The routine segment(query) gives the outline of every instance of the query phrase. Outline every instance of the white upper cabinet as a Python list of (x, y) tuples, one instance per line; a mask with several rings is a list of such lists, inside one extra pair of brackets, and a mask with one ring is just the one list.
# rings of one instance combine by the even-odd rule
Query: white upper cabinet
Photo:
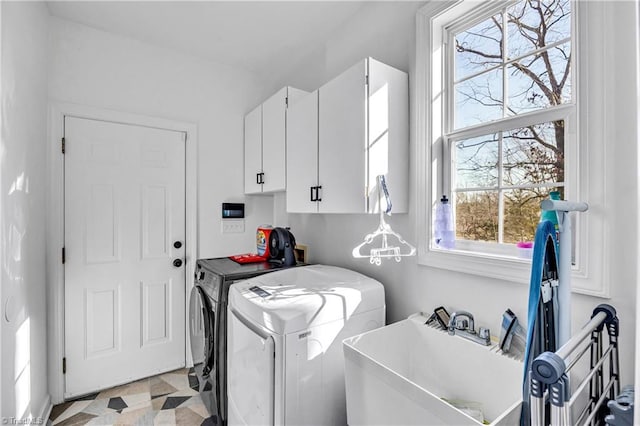
[(244, 171), (245, 193), (258, 193), (262, 192), (262, 186), (260, 183), (260, 174), (262, 171), (262, 106), (260, 105), (245, 116), (244, 125)]
[(245, 194), (253, 194), (282, 191), (286, 190), (286, 136), (287, 106), (294, 103), (307, 93), (291, 87), (284, 87), (251, 112), (245, 116), (245, 170), (244, 174), (245, 182)]
[(287, 138), (288, 142), (287, 147), (287, 182), (286, 203), (288, 212), (308, 213), (317, 212), (318, 207), (314, 199), (318, 184), (318, 91), (316, 90), (290, 106), (287, 112)]
[(363, 60), (289, 108), (287, 182), (287, 211), (292, 212), (348, 213), (379, 213), (379, 193), (376, 180), (377, 175), (385, 175), (394, 213), (406, 213), (408, 209), (409, 130), (408, 103), (408, 77), (405, 73), (370, 58)]

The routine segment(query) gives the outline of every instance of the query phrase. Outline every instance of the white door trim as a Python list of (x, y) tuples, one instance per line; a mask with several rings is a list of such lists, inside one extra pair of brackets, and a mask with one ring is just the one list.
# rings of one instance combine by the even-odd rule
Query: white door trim
[(62, 372), (62, 361), (64, 354), (64, 270), (61, 260), (61, 251), (64, 241), (64, 166), (61, 148), (61, 140), (64, 134), (64, 117), (69, 116), (185, 132), (187, 136), (186, 141), (185, 190), (186, 218), (185, 313), (185, 365), (192, 366), (188, 329), (189, 299), (197, 257), (197, 198), (198, 190), (197, 167), (197, 124), (135, 114), (69, 103), (49, 103), (48, 145), (47, 150), (47, 196), (46, 243), (47, 291), (48, 381), (52, 404), (58, 404), (64, 401), (64, 376)]

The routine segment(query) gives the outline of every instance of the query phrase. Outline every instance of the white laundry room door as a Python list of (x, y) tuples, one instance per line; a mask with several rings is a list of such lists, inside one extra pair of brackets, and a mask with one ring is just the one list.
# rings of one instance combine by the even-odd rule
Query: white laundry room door
[(65, 117), (64, 201), (65, 345), (66, 370), (65, 377), (65, 398), (80, 395), (185, 366), (185, 133), (167, 130), (80, 118)]

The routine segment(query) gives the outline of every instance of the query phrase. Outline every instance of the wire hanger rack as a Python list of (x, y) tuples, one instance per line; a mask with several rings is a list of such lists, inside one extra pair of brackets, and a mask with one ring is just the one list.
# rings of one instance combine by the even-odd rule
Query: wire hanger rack
[[(380, 222), (377, 229), (364, 237), (364, 241), (353, 249), (352, 254), (354, 258), (369, 258), (370, 264), (381, 265), (382, 259), (389, 258), (394, 258), (396, 262), (400, 262), (402, 257), (408, 256), (412, 256), (416, 254), (416, 248), (404, 240), (401, 235), (393, 231), (391, 227), (385, 220), (385, 214), (390, 215), (392, 206), (384, 175), (380, 175), (376, 177), (380, 210)], [(366, 245), (371, 245), (368, 254), (364, 254), (362, 250)], [(374, 243), (379, 239), (379, 246), (374, 246)], [(385, 201), (386, 206), (383, 210), (383, 201)]]

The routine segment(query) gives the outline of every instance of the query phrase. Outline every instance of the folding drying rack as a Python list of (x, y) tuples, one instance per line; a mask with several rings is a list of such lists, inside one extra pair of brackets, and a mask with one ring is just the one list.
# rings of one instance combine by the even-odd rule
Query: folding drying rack
[[(577, 334), (573, 336), (556, 352), (545, 352), (536, 357), (529, 372), (530, 378), (530, 417), (532, 426), (542, 426), (551, 425), (555, 426), (594, 425), (603, 424), (604, 410), (608, 400), (614, 400), (620, 392), (618, 350), (619, 323), (615, 309), (609, 305), (602, 304), (594, 309), (591, 319)], [(568, 373), (587, 352), (590, 351), (590, 371), (575, 387), (573, 393), (570, 388)], [(582, 392), (589, 386), (588, 401), (577, 416), (577, 420), (573, 421), (572, 409), (578, 400), (583, 401)], [(606, 325), (608, 336), (608, 345), (603, 352), (603, 330)]]

